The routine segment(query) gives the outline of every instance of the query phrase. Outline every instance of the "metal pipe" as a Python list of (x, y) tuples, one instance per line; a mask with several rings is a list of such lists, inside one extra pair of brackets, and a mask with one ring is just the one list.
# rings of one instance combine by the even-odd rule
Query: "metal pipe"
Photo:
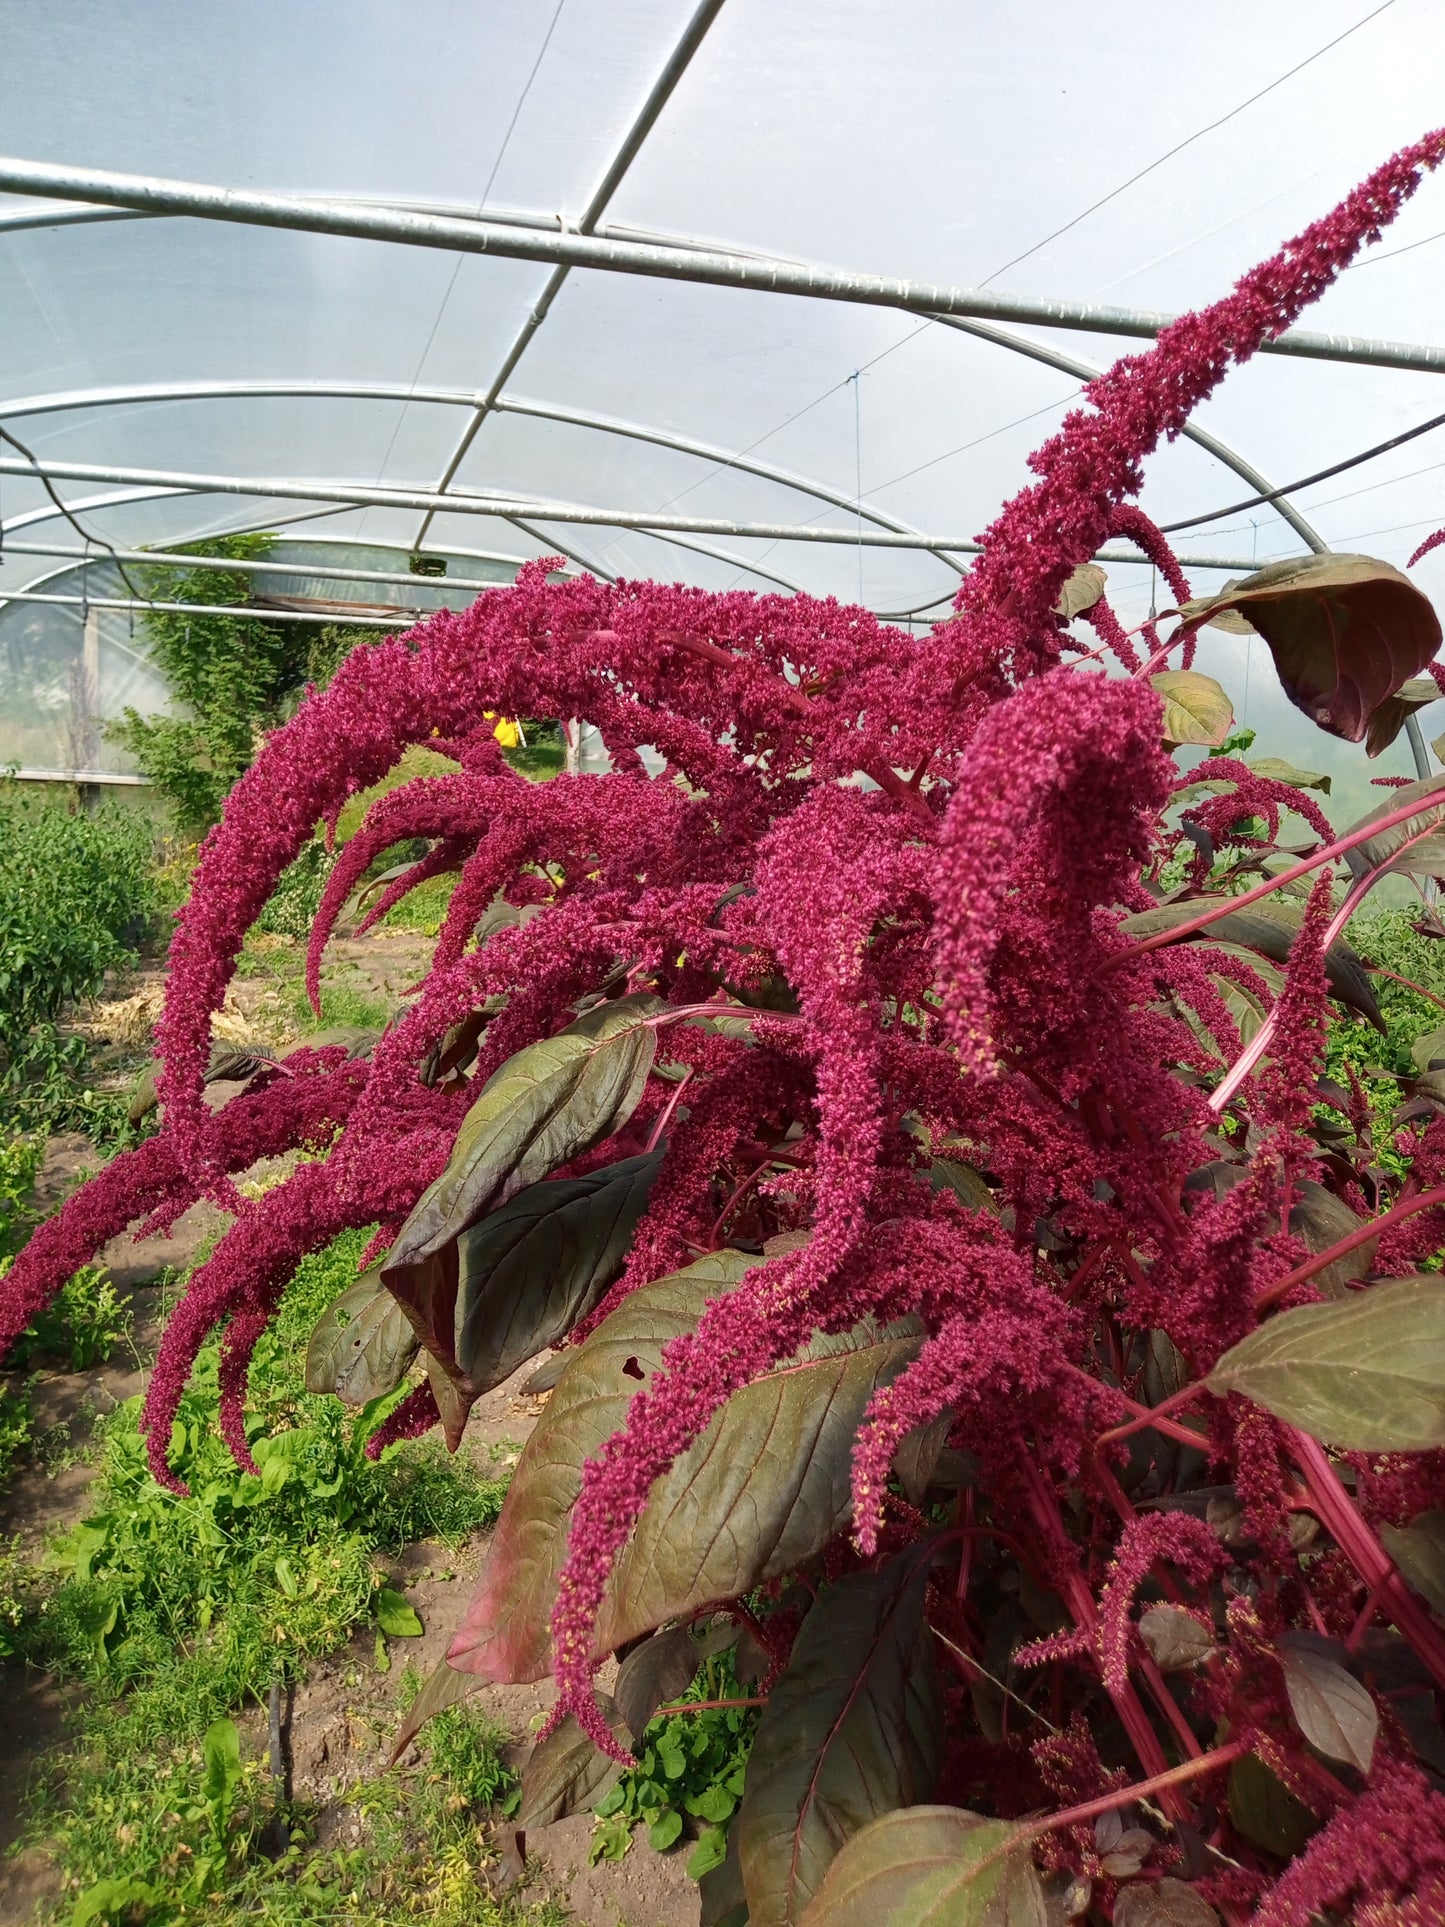
[[(6, 541), (5, 554), (64, 558), (79, 566), (95, 566), (114, 561), (259, 575), (306, 576), (321, 580), (380, 583), (438, 592), (454, 589), (482, 590), (506, 585), (490, 579), (442, 576), (430, 577), (412, 573), (260, 559), (206, 557), (159, 550), (96, 547), (87, 553), (63, 546)], [(519, 559), (507, 558), (515, 565)]]
[[(803, 541), (855, 547), (981, 553), (980, 545), (971, 540), (905, 532), (852, 530), (783, 523), (762, 523), (668, 515), (648, 510), (620, 510), (474, 494), (441, 496), (432, 491), (376, 487), (317, 480), (236, 477), (105, 465), (44, 461), (36, 465), (13, 457), (0, 457), (0, 475), (23, 476), (155, 485), (193, 494), (210, 492), (401, 509), (430, 509), (510, 519), (521, 515), (535, 521), (725, 536), (746, 539)], [(1254, 564), (1241, 558), (1179, 558), (1185, 566), (1250, 571)], [(1147, 558), (1115, 552), (1102, 558), (1119, 562), (1146, 562)]]
[[(898, 309), (930, 316), (953, 315), (1140, 338), (1153, 338), (1180, 317), (1163, 312), (1013, 295), (745, 257), (717, 250), (693, 250), (505, 225), (495, 219), (475, 220), (412, 212), (400, 207), (367, 208), (332, 198), (257, 193), (165, 178), (68, 167), (0, 156), (0, 190), (160, 213), (389, 242)], [(1429, 372), (1445, 372), (1445, 347), (1291, 330), (1261, 344), (1259, 352)]]
[[(150, 384), (70, 390), (0, 400), (0, 421), (100, 407), (142, 405), (190, 400), (283, 397), (315, 399), (374, 399), (479, 408), (486, 397), (480, 390), (418, 387), (400, 383), (260, 378)], [(917, 533), (911, 524), (807, 476), (739, 452), (647, 424), (501, 392), (491, 401), (491, 411), (559, 422), (667, 448), (790, 488), (882, 527)], [(959, 570), (947, 557), (940, 557), (947, 567)]]
[(69, 770), (47, 767), (21, 766), (13, 770), (14, 780), (74, 784), (91, 784), (105, 786), (128, 786), (151, 787), (150, 778), (130, 773), (87, 769)]
[[(724, 0), (701, 0), (577, 223), (577, 233), (591, 236), (607, 207), (716, 18)], [(479, 400), (438, 480), (437, 494), (447, 493), (461, 465), (501, 391), (549, 313), (570, 272), (570, 265), (559, 264), (523, 321), (483, 397)], [(436, 511), (426, 512), (413, 545), (419, 548), (425, 540)]]
[[(210, 605), (137, 598), (102, 597), (9, 590), (3, 597), (3, 602), (54, 605), (103, 610), (160, 612), (223, 616), (272, 622), (330, 623), (347, 628), (409, 628), (442, 611), (430, 610), (400, 613), (395, 617), (343, 614), (334, 610), (315, 613), (258, 607), (254, 605)], [(493, 589), (510, 586), (502, 583), (485, 585)]]

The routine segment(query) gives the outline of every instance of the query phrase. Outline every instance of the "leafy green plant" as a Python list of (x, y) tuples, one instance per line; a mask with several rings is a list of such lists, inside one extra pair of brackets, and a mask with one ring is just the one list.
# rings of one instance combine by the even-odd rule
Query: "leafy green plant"
[[(153, 563), (140, 568), (141, 588), (158, 602), (235, 607), (235, 615), (150, 609), (142, 619), (151, 654), (186, 715), (143, 717), (132, 708), (109, 727), (109, 735), (131, 751), (146, 776), (171, 805), (179, 828), (198, 835), (216, 821), (226, 794), (251, 761), (265, 732), (285, 720), (308, 682), (325, 683), (343, 657), (365, 637), (330, 626), (273, 622), (251, 609), (253, 580), (245, 571), (201, 570)], [(273, 534), (259, 532), (234, 534), (182, 546), (181, 553), (242, 561), (264, 558), (276, 544)]]
[(630, 1848), (634, 1826), (645, 1822), (649, 1844), (658, 1851), (669, 1850), (690, 1833), (698, 1836), (686, 1870), (697, 1880), (721, 1864), (726, 1849), (727, 1827), (741, 1799), (757, 1713), (754, 1707), (705, 1703), (743, 1698), (729, 1650), (706, 1659), (692, 1684), (678, 1696), (678, 1702), (704, 1702), (696, 1714), (671, 1714), (652, 1719), (639, 1742), (637, 1765), (625, 1770), (594, 1808), (598, 1816), (589, 1850), (589, 1861), (621, 1859)]
[[(387, 1579), (377, 1559), (422, 1538), (455, 1546), (496, 1518), (506, 1483), (429, 1445), (398, 1447), (374, 1464), (363, 1453), (365, 1431), (394, 1398), (365, 1409), (354, 1428), (335, 1401), (306, 1394), (300, 1376), (298, 1342), (353, 1272), (365, 1234), (351, 1232), (298, 1267), (275, 1328), (289, 1341), (261, 1347), (252, 1376), (256, 1475), (240, 1471), (215, 1435), (218, 1351), (211, 1347), (176, 1419), (175, 1446), (192, 1492), (180, 1499), (151, 1478), (137, 1425), (140, 1399), (121, 1405), (101, 1426), (101, 1459), (90, 1512), (37, 1567), (11, 1563), (0, 1591), (0, 1634), (13, 1656), (87, 1684), (74, 1747), (56, 1761), (33, 1825), (105, 1920), (146, 1897), (115, 1902), (113, 1882), (138, 1881), (168, 1895), (158, 1919), (180, 1921), (244, 1873), (275, 1799), (249, 1761), (221, 1787), (217, 1751), (235, 1709), (263, 1699), (273, 1680), (300, 1679), (308, 1664), (374, 1620), (395, 1635), (420, 1628), (412, 1607)], [(175, 1851), (184, 1845), (186, 1879), (175, 1883)]]
[(320, 839), (312, 839), (282, 875), (271, 898), (257, 919), (257, 928), (268, 933), (302, 939), (308, 936), (334, 862)]
[(109, 1360), (118, 1345), (130, 1337), (131, 1316), (104, 1267), (87, 1264), (75, 1274), (50, 1306), (38, 1314), (10, 1356), (17, 1366), (45, 1363), (78, 1372)]
[[(79, 1037), (63, 1035), (58, 1022), (66, 1005), (95, 994), (108, 970), (128, 960), (155, 907), (151, 871), (155, 837), (148, 821), (111, 803), (89, 813), (72, 813), (56, 802), (34, 801), (13, 785), (0, 784), (0, 1125), (12, 1131), (95, 1127), (106, 1116), (106, 1106), (84, 1089), (85, 1045)], [(6, 1167), (22, 1170), (25, 1156), (10, 1147)]]
[[(31, 1445), (34, 1437), (34, 1418), (28, 1386), (15, 1387), (0, 1387), (0, 1484), (6, 1479), (17, 1456)], [(0, 1627), (0, 1655), (5, 1652), (3, 1627)]]
[(0, 1262), (15, 1249), (26, 1233), (33, 1218), (33, 1185), (43, 1157), (43, 1144), (39, 1138), (12, 1132), (0, 1145)]

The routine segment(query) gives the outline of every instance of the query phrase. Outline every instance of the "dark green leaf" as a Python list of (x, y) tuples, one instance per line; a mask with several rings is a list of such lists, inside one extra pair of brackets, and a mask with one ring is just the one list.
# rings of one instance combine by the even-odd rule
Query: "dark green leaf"
[(916, 1806), (885, 1815), (852, 1836), (833, 1860), (803, 1919), (803, 1927), (1046, 1927), (1044, 1893), (1026, 1846), (1003, 1852), (1015, 1829), (1012, 1825), (948, 1806)]
[(1441, 692), (1430, 676), (1411, 678), (1376, 710), (1370, 721), (1366, 742), (1366, 752), (1369, 757), (1376, 757), (1396, 739), (1409, 717), (1425, 706), (1440, 699)]
[(617, 1130), (639, 1102), (655, 1055), (656, 1036), (645, 1020), (665, 1006), (647, 994), (598, 1005), (563, 1031), (524, 1049), (505, 1062), (488, 1080), (462, 1122), (445, 1171), (422, 1196), (400, 1232), (383, 1269), (383, 1279), (409, 1311), (422, 1342), (449, 1365), (453, 1364), (458, 1235), (482, 1216)]
[(1154, 1661), (1164, 1673), (1186, 1671), (1199, 1664), (1215, 1650), (1213, 1631), (1187, 1609), (1171, 1605), (1157, 1605), (1144, 1610), (1139, 1619), (1140, 1634)]
[(849, 1574), (824, 1590), (803, 1623), (787, 1668), (775, 1685), (763, 1710), (748, 1763), (743, 1803), (736, 1823), (749, 1914), (754, 1927), (782, 1927), (798, 1921), (842, 1843), (879, 1815), (926, 1800), (932, 1794), (942, 1742), (942, 1699), (937, 1689), (923, 1607), (931, 1556), (927, 1549), (904, 1552), (881, 1571)]
[(655, 1851), (665, 1851), (675, 1844), (684, 1829), (682, 1815), (674, 1809), (668, 1808), (663, 1811), (656, 1820), (650, 1821), (648, 1829), (649, 1843)]
[(1162, 737), (1167, 746), (1198, 745), (1217, 747), (1225, 741), (1234, 719), (1232, 703), (1221, 685), (1213, 678), (1192, 670), (1172, 670), (1150, 676), (1150, 685), (1163, 700)]
[(666, 1007), (656, 996), (623, 996), (611, 1004), (600, 1004), (555, 1035), (519, 1051), (491, 1074), (463, 1121), (445, 1171), (421, 1196), (385, 1262), (382, 1276), (400, 1300), (424, 1316), (424, 1344), (432, 1331), (444, 1342), (438, 1357), (451, 1356), (451, 1321), (427, 1316), (436, 1281), (428, 1275), (428, 1262), (478, 1218), (617, 1130), (636, 1110), (657, 1050), (657, 1035), (644, 1020)]
[(1407, 1528), (1382, 1527), (1380, 1535), (1387, 1551), (1411, 1587), (1425, 1598), (1437, 1614), (1445, 1619), (1445, 1512), (1433, 1511), (1416, 1517)]
[[(710, 1602), (732, 1598), (814, 1556), (846, 1522), (850, 1512), (849, 1469), (853, 1438), (869, 1398), (917, 1353), (919, 1335), (864, 1326), (852, 1334), (816, 1339), (798, 1358), (734, 1394), (701, 1437), (657, 1482), (615, 1570), (598, 1623), (599, 1654)], [(685, 1270), (633, 1291), (581, 1346), (575, 1347), (514, 1473), (476, 1596), (450, 1653), (453, 1663), (500, 1682), (539, 1678), (551, 1668), (549, 1619), (584, 1465), (624, 1423), (632, 1398), (651, 1378), (667, 1340), (694, 1329), (708, 1301), (733, 1290), (757, 1257), (726, 1250), (700, 1258)]]
[[(1389, 791), (1384, 801), (1348, 826), (1343, 835), (1352, 834), (1398, 809), (1420, 802), (1421, 811), (1370, 837), (1345, 853), (1354, 877), (1361, 878), (1373, 869), (1385, 868), (1409, 874), (1439, 876), (1445, 871), (1445, 771)], [(1411, 838), (1419, 838), (1404, 848)]]
[[(1190, 940), (1206, 944), (1237, 945), (1257, 952), (1278, 964), (1287, 964), (1302, 917), (1302, 910), (1270, 900), (1239, 911), (1229, 911), (1198, 932)], [(1326, 972), (1332, 994), (1349, 1007), (1361, 1012), (1383, 1035), (1385, 1026), (1359, 954), (1344, 939), (1337, 939), (1326, 955)], [(1189, 921), (1220, 900), (1204, 898), (1166, 904), (1125, 917), (1119, 927), (1125, 935), (1144, 940)]]
[(947, 1409), (934, 1420), (916, 1427), (902, 1438), (895, 1454), (893, 1467), (907, 1499), (915, 1506), (921, 1506), (928, 1487), (936, 1475), (952, 1423), (953, 1413)]
[[(593, 1743), (570, 1714), (534, 1749), (522, 1773), (522, 1800), (514, 1823), (521, 1830), (543, 1826), (577, 1812), (590, 1810), (617, 1781), (622, 1769)], [(611, 1729), (625, 1747), (630, 1738), (614, 1704), (604, 1695), (599, 1695), (599, 1703)]]
[(932, 1190), (950, 1189), (967, 1209), (983, 1209), (997, 1215), (998, 1207), (997, 1200), (984, 1179), (973, 1166), (957, 1160), (939, 1157), (933, 1160), (929, 1172)]
[(1187, 603), (1179, 613), (1189, 625), (1211, 620), (1225, 609), (1243, 616), (1267, 640), (1285, 695), (1324, 730), (1349, 741), (1361, 741), (1378, 709), (1433, 660), (1442, 640), (1440, 623), (1427, 596), (1403, 574), (1386, 563), (1358, 555), (1318, 554), (1270, 565), (1214, 596)]
[(1217, 1396), (1236, 1391), (1326, 1443), (1345, 1449), (1375, 1452), (1422, 1450), (1445, 1444), (1445, 1279), (1424, 1275), (1387, 1281), (1335, 1302), (1302, 1307), (1277, 1314), (1222, 1357), (1206, 1382)]
[(418, 1340), (402, 1307), (382, 1284), (379, 1266), (367, 1272), (334, 1301), (317, 1323), (306, 1350), (305, 1389), (316, 1394), (333, 1393), (347, 1404), (360, 1406), (395, 1389), (399, 1385), (418, 1349)]
[(1236, 1758), (1229, 1771), (1227, 1796), (1231, 1823), (1248, 1839), (1281, 1857), (1292, 1858), (1323, 1823), (1283, 1785), (1274, 1773), (1255, 1753)]
[[(1302, 1238), (1311, 1254), (1321, 1253), (1363, 1227), (1363, 1222), (1344, 1201), (1313, 1180), (1302, 1180), (1297, 1187), (1297, 1195), (1290, 1212), (1290, 1231)], [(1373, 1237), (1318, 1272), (1312, 1281), (1318, 1291), (1327, 1298), (1344, 1299), (1353, 1283), (1367, 1276), (1374, 1262), (1379, 1239)]]
[(1378, 1727), (1378, 1713), (1370, 1693), (1337, 1661), (1299, 1639), (1286, 1635), (1278, 1650), (1292, 1712), (1303, 1736), (1329, 1758), (1346, 1762), (1364, 1773), (1370, 1769)]
[(376, 1028), (350, 1025), (337, 1025), (309, 1034), (282, 1047), (277, 1053), (278, 1060), (286, 1060), (302, 1051), (344, 1047), (351, 1059), (367, 1058), (383, 1033)]
[(1148, 1881), (1133, 1882), (1120, 1889), (1113, 1906), (1113, 1927), (1219, 1927), (1219, 1915), (1194, 1888), (1175, 1878), (1166, 1877), (1156, 1882)]
[(547, 1181), (531, 1186), (461, 1234), (458, 1243), (455, 1360), (477, 1394), (501, 1383), (537, 1352), (559, 1343), (619, 1275), (663, 1153), (658, 1151), (613, 1164), (578, 1179)]
[(640, 1739), (660, 1705), (676, 1699), (692, 1682), (699, 1664), (699, 1647), (686, 1627), (678, 1627), (645, 1640), (622, 1660), (614, 1686), (613, 1698), (633, 1738)]
[(1332, 777), (1328, 774), (1299, 768), (1280, 758), (1273, 757), (1248, 758), (1248, 767), (1257, 775), (1285, 783), (1302, 790), (1312, 789), (1328, 795), (1332, 786)]

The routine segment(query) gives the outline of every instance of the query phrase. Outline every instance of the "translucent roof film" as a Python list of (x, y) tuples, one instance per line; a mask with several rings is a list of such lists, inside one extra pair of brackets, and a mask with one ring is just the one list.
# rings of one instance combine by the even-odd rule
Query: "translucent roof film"
[[(293, 227), (117, 207), (75, 185), (96, 171), (350, 210), (444, 217), (543, 241), (589, 235), (682, 260), (701, 251), (1042, 302), (1169, 316), (1213, 298), (1394, 150), (1438, 121), (1445, 17), (1425, 0), (1294, 0), (1176, 14), (1132, 0), (1103, 5), (771, 0), (431, 0), (210, 8), (163, 0), (116, 0), (103, 7), (9, 0), (0, 83), (6, 167), (68, 170), (70, 186), (0, 193), (0, 422), (48, 472), (49, 490), (12, 445), (1, 449), (0, 708), (35, 702), (42, 659), (55, 697), (49, 735), (0, 735), (0, 760), (64, 761), (63, 686), (91, 599), (126, 600), (99, 547), (88, 557), (49, 488), (103, 541), (131, 550), (240, 529), (283, 528), (287, 554), (394, 573), (417, 546), (449, 555), (451, 576), (494, 580), (527, 556), (556, 552), (603, 574), (830, 593), (918, 623), (942, 617), (976, 539), (1092, 371), (1141, 345), (1138, 333), (895, 306)], [(1445, 355), (1264, 356), (1229, 379), (1195, 424), (1213, 446), (1182, 440), (1152, 458), (1141, 502), (1161, 524), (1194, 518), (1314, 474), (1445, 412)], [(1398, 563), (1445, 517), (1445, 429), (1175, 537), (1198, 589), (1313, 545), (1363, 550)], [(1308, 331), (1428, 348), (1438, 338), (1445, 190), (1437, 180), (1308, 317)], [(1208, 632), (1205, 660), (1277, 755), (1361, 761), (1288, 709), (1246, 639)], [(109, 611), (102, 703), (156, 701), (129, 611)], [(1157, 592), (1147, 565), (1108, 561), (1113, 602), (1137, 622)], [(1420, 568), (1424, 588), (1445, 594), (1445, 550)], [(1404, 738), (1369, 773), (1412, 770)]]

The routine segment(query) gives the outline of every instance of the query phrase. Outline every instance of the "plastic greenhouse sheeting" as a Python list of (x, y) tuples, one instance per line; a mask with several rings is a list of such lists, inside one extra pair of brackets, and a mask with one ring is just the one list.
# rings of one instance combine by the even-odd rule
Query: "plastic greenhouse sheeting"
[[(2, 144), (28, 162), (487, 219), (523, 233), (649, 240), (1006, 294), (1174, 313), (1203, 303), (1341, 196), (1370, 166), (1438, 121), (1445, 16), (1422, 0), (1287, 0), (1266, 9), (1232, 0), (1187, 16), (1128, 0), (1082, 10), (1061, 0), (871, 0), (574, 0), (254, 3), (222, 14), (169, 0), (117, 0), (103, 8), (9, 0), (0, 66)], [(894, 308), (426, 247), (210, 219), (150, 215), (0, 193), (0, 424), (56, 472), (51, 484), (97, 538), (134, 549), (245, 528), (282, 527), (290, 554), (395, 570), (418, 540), (472, 578), (550, 552), (607, 573), (766, 589), (799, 585), (923, 623), (945, 614), (967, 552), (881, 544), (889, 529), (972, 539), (1028, 476), (1024, 457), (1060, 421), (1082, 378), (1021, 349), (1099, 368), (1139, 344), (1117, 334), (1004, 321), (991, 338)], [(0, 608), (0, 764), (76, 768), (82, 753), (119, 767), (92, 720), (164, 700), (131, 612), (7, 601)], [(1278, 486), (1445, 412), (1445, 379), (1427, 370), (1265, 355), (1226, 381), (1197, 423)], [(1436, 178), (1303, 324), (1313, 330), (1433, 345), (1445, 255), (1445, 183)], [(1290, 498), (1318, 542), (1402, 561), (1445, 516), (1445, 428)], [(1371, 767), (1283, 703), (1261, 644), (1209, 631), (1201, 655), (1270, 752), (1329, 769), (1364, 798), (1368, 774), (1413, 771), (1403, 738)], [(98, 545), (85, 565), (21, 548), (83, 544), (9, 445), (0, 450), (1, 591), (126, 597)], [(1306, 545), (1278, 509), (1262, 505), (1177, 537), (1199, 589)], [(1142, 504), (1160, 523), (1203, 514), (1255, 492), (1215, 456), (1183, 439), (1150, 460)], [(637, 523), (649, 514), (793, 530), (761, 536), (549, 519), (563, 502)], [(1137, 622), (1156, 591), (1147, 565), (1109, 564), (1115, 606)], [(231, 480), (240, 490), (63, 474), (66, 467)], [(395, 492), (468, 498), (466, 511), (390, 503)], [(1418, 571), (1426, 590), (1445, 594), (1445, 550)], [(389, 605), (380, 584), (335, 594)]]

